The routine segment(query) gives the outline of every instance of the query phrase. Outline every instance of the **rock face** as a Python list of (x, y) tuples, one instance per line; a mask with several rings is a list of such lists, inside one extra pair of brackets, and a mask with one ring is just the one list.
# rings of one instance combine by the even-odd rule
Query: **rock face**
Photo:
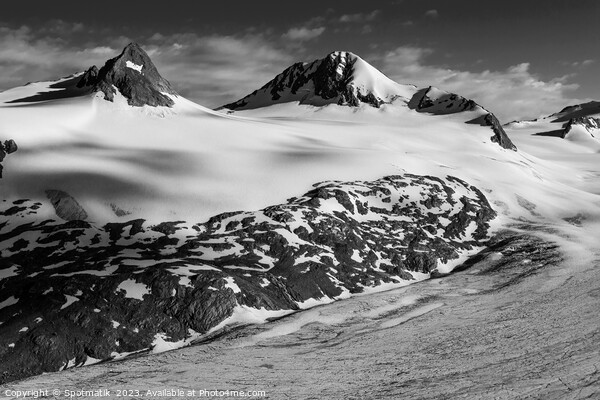
[(221, 107), (232, 110), (239, 110), (252, 109), (274, 104), (297, 101), (301, 104), (320, 106), (331, 104), (335, 104), (355, 107), (361, 104), (367, 104), (374, 107), (379, 107), (383, 104), (414, 90), (414, 85), (401, 85), (394, 82), (356, 55), (349, 52), (338, 51), (331, 53), (324, 58), (316, 60), (310, 63), (296, 63), (286, 69), (265, 85), (247, 96), (233, 103), (228, 104)]
[(472, 100), (463, 97), (459, 95), (439, 90), (430, 86), (430, 87), (419, 90), (411, 99), (408, 104), (409, 108), (413, 109), (419, 112), (425, 112), (439, 115), (452, 114), (467, 111), (474, 111), (478, 109), (485, 111), (483, 115), (467, 122), (484, 126), (489, 126), (495, 134), (490, 138), (493, 142), (498, 144), (503, 148), (516, 151), (517, 147), (512, 142), (504, 130), (501, 124), (494, 114), (489, 112)]
[(425, 112), (439, 115), (452, 114), (465, 111), (474, 111), (478, 105), (472, 100), (467, 99), (459, 95), (443, 91), (430, 86), (427, 88), (421, 89), (417, 92), (414, 95), (408, 103), (409, 108), (413, 109), (420, 112)]
[(99, 71), (96, 66), (90, 67), (83, 75), (77, 84), (78, 88), (89, 87), (94, 91), (104, 93), (104, 98), (109, 101), (113, 100), (117, 90), (128, 99), (128, 104), (134, 106), (164, 106), (171, 107), (174, 103), (172, 99), (165, 94), (177, 95), (168, 81), (161, 76), (145, 51), (137, 43), (129, 43), (124, 49), (120, 55), (107, 61)]
[(1, 163), (3, 161), (7, 154), (15, 153), (18, 149), (17, 145), (14, 140), (10, 139), (3, 142), (5, 143), (0, 143), (0, 178), (2, 178), (2, 175), (3, 167)]
[(87, 214), (85, 211), (75, 199), (67, 193), (59, 190), (46, 190), (46, 195), (51, 202), (56, 212), (57, 216), (67, 221), (83, 220), (87, 219)]
[(141, 219), (96, 226), (81, 220), (62, 222), (47, 220), (40, 222), (34, 216), (45, 205), (28, 200), (20, 200), (0, 211), (6, 222), (0, 223), (0, 362), (1, 382), (113, 358), (120, 355), (149, 349), (164, 341), (181, 345), (245, 310), (298, 310), (307, 301), (330, 301), (388, 283), (399, 283), (428, 277), (442, 264), (455, 259), (463, 252), (484, 244), (488, 239), (488, 222), (496, 215), (481, 191), (461, 180), (450, 176), (444, 179), (406, 174), (386, 177), (375, 181), (322, 182), (304, 195), (258, 211), (224, 213), (198, 224), (173, 221), (151, 226)]
[(496, 143), (503, 148), (515, 151), (518, 149), (510, 139), (503, 128), (501, 123), (493, 113), (487, 113), (487, 114), (467, 122), (484, 126), (489, 126), (495, 134), (491, 138), (492, 142)]

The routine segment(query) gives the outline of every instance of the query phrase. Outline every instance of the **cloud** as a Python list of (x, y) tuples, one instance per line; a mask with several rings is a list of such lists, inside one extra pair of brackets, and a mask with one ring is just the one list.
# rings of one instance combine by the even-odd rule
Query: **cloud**
[(424, 13), (424, 16), (430, 18), (434, 19), (438, 17), (439, 15), (438, 11), (436, 9), (432, 9), (427, 11)]
[(380, 10), (375, 10), (370, 13), (345, 14), (339, 17), (339, 22), (346, 23), (362, 23), (374, 21), (380, 14)]
[(325, 31), (325, 27), (307, 28), (309, 27), (301, 27), (299, 28), (292, 28), (282, 35), (282, 38), (288, 40), (301, 41), (305, 41), (314, 39), (321, 35)]
[(572, 75), (563, 76), (548, 80), (542, 80), (531, 71), (531, 65), (526, 62), (511, 66), (502, 71), (491, 71), (473, 72), (427, 65), (425, 58), (434, 52), (430, 49), (407, 46), (403, 46), (387, 52), (381, 56), (376, 55), (372, 57), (380, 62), (381, 70), (391, 78), (401, 83), (412, 83), (419, 87), (434, 86), (472, 99), (496, 114), (503, 121), (527, 118), (533, 118), (555, 112), (570, 104), (580, 103), (585, 100), (573, 98), (568, 94), (578, 88), (577, 84), (569, 83)]

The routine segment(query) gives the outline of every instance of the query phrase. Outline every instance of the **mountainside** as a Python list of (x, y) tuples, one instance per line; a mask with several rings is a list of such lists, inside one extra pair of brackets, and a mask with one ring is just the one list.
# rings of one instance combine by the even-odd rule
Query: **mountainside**
[(286, 69), (265, 85), (247, 96), (235, 102), (223, 106), (223, 108), (234, 110), (245, 110), (258, 108), (276, 104), (296, 101), (302, 104), (318, 106), (329, 104), (356, 106), (363, 103), (375, 107), (379, 107), (384, 103), (389, 103), (398, 98), (409, 99), (417, 88), (411, 85), (401, 85), (388, 78), (361, 58), (350, 52), (338, 51), (331, 53), (324, 58), (316, 60), (310, 63), (296, 63)]

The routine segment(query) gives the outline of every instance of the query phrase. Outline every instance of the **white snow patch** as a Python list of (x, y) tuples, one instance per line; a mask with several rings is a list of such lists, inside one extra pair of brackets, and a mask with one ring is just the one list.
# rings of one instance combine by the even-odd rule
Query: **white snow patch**
[(10, 297), (0, 302), (0, 309), (13, 305), (18, 303), (19, 299), (13, 296)]
[(13, 266), (3, 269), (0, 270), (0, 280), (2, 280), (17, 275), (16, 271), (18, 270), (18, 266), (16, 265), (11, 265)]
[(66, 308), (70, 306), (72, 304), (80, 299), (74, 296), (68, 295), (65, 294), (66, 302), (61, 306), (61, 310)]
[(29, 329), (28, 327), (24, 327), (20, 329), (19, 332), (25, 332), (29, 330)]
[(314, 307), (321, 305), (332, 303), (335, 300), (327, 296), (318, 299), (314, 298), (311, 298), (306, 300), (302, 302), (297, 302), (297, 306), (298, 305), (300, 309), (306, 309)]
[(260, 286), (264, 288), (265, 287), (269, 286), (271, 283), (270, 281), (265, 278), (262, 278), (261, 283), (260, 281)]
[(116, 290), (123, 290), (126, 292), (125, 297), (134, 299), (143, 300), (143, 296), (150, 293), (149, 289), (144, 283), (139, 283), (132, 279), (127, 279), (119, 284)]
[(235, 293), (240, 293), (241, 291), (241, 290), (237, 284), (235, 282), (233, 277), (228, 277), (223, 279), (227, 282), (224, 286), (227, 288), (230, 288)]
[(127, 62), (126, 60), (126, 65), (127, 67), (136, 71), (140, 73), (141, 73), (143, 66), (144, 65), (138, 65), (128, 60)]
[(193, 288), (194, 287), (191, 282), (191, 281), (188, 276), (180, 276), (178, 284), (181, 286), (185, 286)]
[(152, 347), (152, 353), (160, 353), (171, 350), (177, 349), (183, 347), (185, 344), (185, 338), (175, 342), (171, 342), (164, 340), (168, 338), (165, 333), (157, 333), (154, 338), (154, 341), (151, 343)]
[(357, 262), (361, 263), (363, 262), (363, 258), (360, 256), (360, 252), (356, 249), (353, 249), (353, 253), (351, 257), (351, 259)]
[(114, 320), (110, 321), (112, 322), (113, 329), (114, 327), (115, 329), (119, 327), (121, 324), (118, 322)]

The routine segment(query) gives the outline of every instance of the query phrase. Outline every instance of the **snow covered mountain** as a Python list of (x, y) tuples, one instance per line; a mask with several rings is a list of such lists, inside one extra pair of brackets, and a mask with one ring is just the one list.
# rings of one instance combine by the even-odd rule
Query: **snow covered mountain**
[(331, 53), (325, 57), (309, 63), (296, 63), (286, 69), (272, 80), (259, 89), (237, 101), (223, 106), (223, 108), (234, 110), (245, 110), (254, 109), (280, 103), (295, 102), (308, 105), (321, 106), (329, 104), (356, 106), (363, 103), (375, 107), (379, 107), (384, 103), (389, 103), (399, 98), (408, 100), (417, 89), (412, 85), (401, 85), (391, 80), (375, 68), (358, 56), (350, 52), (337, 51)]
[(176, 96), (177, 94), (173, 89), (168, 81), (161, 76), (145, 51), (137, 43), (131, 43), (124, 48), (120, 55), (107, 61), (103, 67), (98, 70), (97, 66), (92, 66), (83, 73), (74, 75), (49, 85), (47, 91), (39, 92), (34, 95), (13, 99), (8, 103), (26, 103), (59, 99), (86, 95), (92, 93), (103, 93), (105, 100), (113, 101), (117, 92), (126, 98), (129, 105), (134, 106), (163, 106), (172, 107), (175, 103), (169, 95)]
[(4, 382), (30, 375), (119, 358), (135, 352), (181, 347), (229, 325), (257, 322), (353, 295), (391, 288), (442, 275), (485, 246), (498, 227), (510, 223), (550, 223), (558, 227), (581, 210), (589, 210), (596, 197), (571, 185), (573, 173), (530, 154), (516, 150), (493, 115), (472, 101), (434, 88), (421, 89), (393, 82), (353, 54), (339, 52), (310, 64), (298, 64), (234, 107), (234, 113), (215, 112), (178, 96), (138, 45), (128, 45), (120, 55), (98, 68), (50, 82), (38, 82), (0, 93), (0, 132), (19, 145), (19, 151), (6, 159), (0, 194), (0, 366)]
[[(357, 108), (368, 106), (376, 108), (400, 107), (407, 106), (415, 111), (437, 115), (453, 114), (470, 111), (475, 117), (467, 122), (491, 127), (494, 133), (492, 141), (507, 149), (516, 150), (516, 146), (511, 142), (496, 117), (472, 100), (431, 87), (418, 90), (416, 86), (396, 83), (358, 56), (350, 52), (337, 51), (310, 63), (297, 63), (289, 67), (258, 90), (233, 103), (222, 106), (219, 110), (229, 110), (236, 111), (257, 110), (260, 115), (265, 115), (264, 109), (288, 103), (320, 107), (332, 104)], [(278, 115), (296, 115), (288, 108), (283, 111), (277, 110)]]

